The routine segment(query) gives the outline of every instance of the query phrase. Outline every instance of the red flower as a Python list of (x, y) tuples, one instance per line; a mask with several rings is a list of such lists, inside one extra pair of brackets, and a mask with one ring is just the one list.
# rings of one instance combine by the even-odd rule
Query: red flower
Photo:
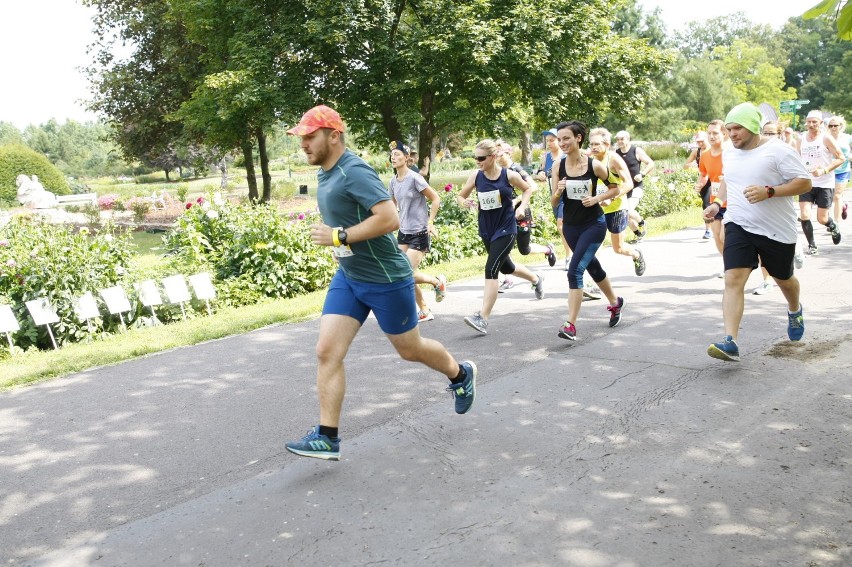
[(202, 197), (198, 197), (196, 201), (199, 205), (204, 203), (205, 201), (206, 200)]
[(186, 203), (185, 207), (188, 211), (193, 205), (193, 203)]
[(453, 187), (453, 185), (451, 184), (447, 184), (444, 189), (446, 193), (452, 191)]

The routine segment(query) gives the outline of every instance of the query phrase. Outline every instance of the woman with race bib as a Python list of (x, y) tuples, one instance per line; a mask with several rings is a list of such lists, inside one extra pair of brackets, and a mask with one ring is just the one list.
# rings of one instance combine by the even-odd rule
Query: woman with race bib
[(558, 337), (572, 341), (576, 340), (576, 324), (583, 298), (583, 273), (587, 271), (611, 304), (606, 307), (610, 313), (609, 327), (614, 327), (620, 323), (624, 300), (614, 294), (610, 281), (595, 255), (606, 235), (607, 229), (604, 212), (600, 203), (617, 197), (620, 191), (618, 186), (607, 188), (609, 172), (606, 166), (596, 159), (584, 156), (579, 149), (587, 140), (587, 128), (583, 123), (573, 120), (560, 123), (557, 127), (559, 145), (565, 155), (551, 179), (557, 184), (552, 193), (551, 205), (555, 208), (561, 201), (564, 210), (563, 233), (573, 253), (568, 272), (569, 290), (569, 300), (568, 319), (559, 330)]
[[(498, 294), (498, 273), (510, 274), (531, 282), (536, 298), (543, 299), (543, 276), (532, 272), (523, 265), (515, 265), (509, 256), (517, 237), (517, 218), (522, 219), (532, 194), (532, 188), (517, 172), (500, 167), (496, 160), (499, 152), (494, 140), (486, 139), (478, 143), (474, 152), (478, 170), (469, 176), (456, 198), (459, 206), (466, 208), (479, 208), (478, 219), (479, 233), (488, 254), (486, 263), (484, 292), (481, 310), (465, 318), (465, 323), (483, 335), (487, 334), (488, 320)], [(521, 202), (516, 211), (513, 205), (513, 187), (521, 191)], [(476, 199), (468, 198), (476, 188)]]

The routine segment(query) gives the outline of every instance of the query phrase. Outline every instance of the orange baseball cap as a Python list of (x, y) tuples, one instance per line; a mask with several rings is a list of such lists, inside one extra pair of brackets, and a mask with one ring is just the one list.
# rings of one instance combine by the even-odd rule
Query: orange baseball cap
[(305, 113), (298, 124), (293, 128), (287, 131), (288, 134), (302, 136), (310, 134), (321, 128), (328, 128), (340, 132), (345, 132), (345, 126), (340, 116), (336, 111), (329, 107), (324, 105), (319, 105), (312, 108)]

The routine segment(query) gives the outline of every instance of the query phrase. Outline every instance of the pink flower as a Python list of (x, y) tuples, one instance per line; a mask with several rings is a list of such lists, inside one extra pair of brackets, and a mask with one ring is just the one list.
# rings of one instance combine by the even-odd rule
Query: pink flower
[(451, 184), (447, 184), (444, 189), (446, 193), (452, 191), (453, 187), (453, 185)]
[(196, 201), (199, 204), (203, 204), (205, 201), (206, 200), (202, 197), (198, 197)]
[(10, 259), (6, 261), (6, 264), (7, 266), (12, 268), (16, 266), (16, 263), (14, 259)]
[(193, 203), (186, 203), (185, 207), (188, 211), (193, 205)]
[(663, 172), (667, 174), (670, 174), (674, 172), (674, 170), (669, 168), (665, 168)]
[(299, 219), (297, 220), (304, 220), (305, 218), (305, 214), (303, 213), (299, 213), (297, 218)]
[(0, 247), (9, 247), (10, 245), (10, 244), (9, 240), (5, 239), (1, 240), (0, 241)]

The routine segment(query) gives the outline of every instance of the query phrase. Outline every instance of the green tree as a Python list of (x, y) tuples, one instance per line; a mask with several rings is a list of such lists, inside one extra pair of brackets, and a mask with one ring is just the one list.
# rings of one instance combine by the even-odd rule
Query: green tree
[[(852, 51), (852, 43), (840, 40), (834, 32), (830, 20), (825, 17), (806, 20), (799, 17), (790, 19), (781, 30), (783, 47), (789, 62), (785, 69), (785, 81), (787, 85), (795, 88), (799, 98), (810, 100), (809, 104), (799, 111), (803, 117), (810, 109), (822, 109), (826, 104), (826, 97), (832, 94), (836, 103), (841, 102), (836, 99), (852, 96), (848, 91), (836, 92), (833, 76), (837, 68), (844, 74), (848, 73), (848, 67), (842, 66), (846, 54)], [(848, 107), (850, 103), (839, 103), (837, 107)], [(838, 78), (838, 84), (842, 83), (842, 78)]]
[(656, 8), (650, 12), (645, 12), (641, 4), (634, 2), (630, 2), (617, 9), (615, 15), (615, 20), (612, 27), (613, 31), (620, 35), (637, 39), (646, 39), (650, 45), (659, 48), (666, 48), (670, 44), (665, 23), (662, 19), (660, 7)]
[[(137, 159), (149, 167), (163, 169), (167, 174), (181, 164), (179, 153), (187, 144), (183, 138), (183, 125), (169, 117), (191, 93), (200, 69), (201, 49), (183, 39), (186, 35), (184, 22), (170, 15), (170, 0), (144, 0), (138, 3), (127, 0), (85, 0), (85, 4), (96, 8), (94, 35), (100, 39), (92, 48), (95, 54), (94, 62), (87, 68), (93, 94), (88, 108), (105, 116), (113, 137), (127, 160)], [(115, 43), (135, 46), (127, 59), (117, 59), (113, 56)]]
[(675, 33), (672, 41), (679, 52), (688, 59), (694, 58), (709, 54), (718, 47), (729, 47), (737, 40), (745, 40), (749, 43), (767, 46), (777, 34), (769, 26), (752, 22), (743, 11), (711, 18), (704, 20), (689, 21), (684, 30)]
[(781, 100), (796, 99), (796, 89), (791, 87), (784, 88), (785, 82), (783, 69), (772, 64), (765, 48), (761, 46), (754, 46), (743, 40), (737, 39), (729, 46), (719, 46), (714, 49), (711, 56), (719, 61), (730, 83), (734, 95), (739, 102), (747, 101), (757, 104), (766, 102), (777, 108)]
[(378, 148), (410, 131), (417, 130), (420, 158), (430, 155), (436, 137), (460, 130), (468, 132), (490, 131), (494, 124), (508, 124), (528, 109), (538, 118), (535, 127), (552, 124), (569, 116), (594, 121), (607, 110), (625, 114), (638, 113), (655, 90), (651, 77), (668, 63), (668, 55), (650, 46), (647, 41), (619, 36), (609, 28), (614, 16), (611, 2), (591, 0), (569, 3), (559, 0), (509, 0), (498, 3), (484, 0), (456, 3), (434, 0), (385, 2), (315, 2), (308, 12), (299, 53), (306, 52), (321, 62), (317, 93), (337, 106), (366, 143)]
[(12, 144), (23, 144), (24, 140), (21, 132), (12, 122), (0, 121), (0, 146)]
[(837, 32), (837, 36), (842, 40), (852, 41), (852, 5), (846, 0), (822, 0), (820, 3), (813, 7), (803, 14), (803, 19), (813, 19), (822, 16), (833, 17), (836, 24)]

